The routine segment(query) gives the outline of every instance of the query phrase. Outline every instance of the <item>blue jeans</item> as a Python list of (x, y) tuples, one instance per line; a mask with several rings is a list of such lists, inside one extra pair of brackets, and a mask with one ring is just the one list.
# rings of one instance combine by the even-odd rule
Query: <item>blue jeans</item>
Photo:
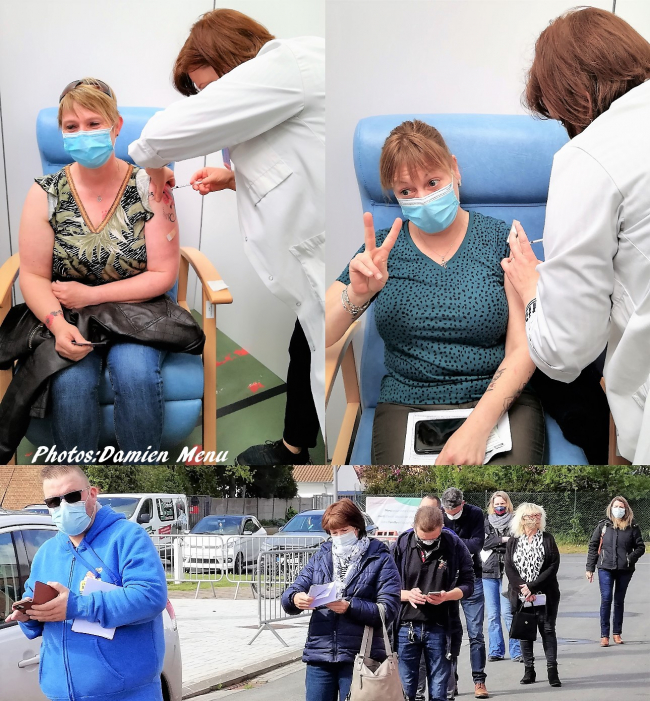
[(166, 353), (146, 345), (127, 343), (118, 343), (111, 346), (105, 355), (100, 351), (94, 350), (72, 366), (55, 374), (52, 378), (51, 389), (51, 405), (53, 437), (58, 451), (68, 451), (74, 447), (83, 452), (96, 451), (100, 446), (100, 419), (99, 386), (104, 364), (108, 367), (109, 376), (115, 394), (114, 411), (114, 427), (119, 450), (130, 451), (158, 450), (162, 439), (164, 406), (161, 366)]
[(627, 589), (632, 577), (633, 572), (624, 570), (608, 570), (598, 568), (598, 574), (601, 596), (600, 617), (601, 637), (610, 637), (610, 616), (613, 601), (613, 635), (621, 635), (624, 613), (624, 601)]
[(306, 670), (306, 701), (344, 701), (350, 692), (353, 670), (353, 663), (307, 663)]
[(465, 616), (468, 636), (470, 643), (470, 661), (474, 683), (485, 683), (486, 677), (485, 671), (486, 653), (483, 631), (484, 609), (483, 578), (476, 578), (474, 592), (469, 598), (460, 600)]
[(404, 691), (409, 701), (414, 701), (417, 691), (421, 656), (424, 650), (429, 692), (429, 701), (445, 701), (446, 697), (447, 685), (451, 667), (450, 662), (446, 655), (448, 646), (447, 633), (443, 627), (439, 625), (423, 623), (413, 623), (414, 641), (409, 641), (409, 624), (402, 624), (399, 629), (398, 638), (399, 672)]
[[(502, 578), (496, 579), (483, 578), (484, 595), (488, 621), (488, 656), (505, 657), (505, 645), (504, 636), (501, 624), (501, 614), (504, 619), (506, 630), (510, 630), (512, 619), (512, 614), (509, 600), (501, 595), (502, 585)], [(509, 652), (511, 660), (521, 656), (520, 641), (515, 639), (509, 639)]]

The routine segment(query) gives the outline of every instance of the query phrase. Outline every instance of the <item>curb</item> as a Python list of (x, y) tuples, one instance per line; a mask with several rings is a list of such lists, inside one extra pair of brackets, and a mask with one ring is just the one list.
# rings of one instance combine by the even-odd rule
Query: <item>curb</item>
[(222, 673), (204, 678), (188, 684), (183, 684), (182, 691), (182, 698), (187, 699), (242, 682), (253, 677), (263, 674), (301, 659), (303, 654), (303, 647), (298, 650), (288, 651), (267, 660), (232, 669)]

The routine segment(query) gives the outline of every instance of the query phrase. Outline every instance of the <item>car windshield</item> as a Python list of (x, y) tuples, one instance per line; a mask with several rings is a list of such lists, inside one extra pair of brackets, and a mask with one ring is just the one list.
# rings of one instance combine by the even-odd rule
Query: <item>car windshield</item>
[(283, 528), (283, 532), (303, 532), (307, 533), (314, 532), (322, 532), (322, 514), (316, 514), (309, 515), (305, 514), (298, 514), (291, 519)]
[(219, 516), (209, 516), (202, 519), (194, 526), (190, 532), (192, 534), (214, 534), (235, 535), (240, 533), (241, 518), (237, 517)]
[(117, 512), (119, 513), (123, 513), (128, 520), (133, 514), (140, 500), (140, 497), (110, 496), (111, 497), (99, 495), (98, 500), (102, 506), (109, 506)]

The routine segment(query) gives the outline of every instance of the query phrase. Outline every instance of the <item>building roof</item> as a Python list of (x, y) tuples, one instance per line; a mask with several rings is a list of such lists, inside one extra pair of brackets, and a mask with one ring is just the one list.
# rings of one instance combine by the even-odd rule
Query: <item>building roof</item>
[(300, 483), (311, 482), (333, 482), (333, 468), (329, 465), (305, 465), (301, 466), (293, 466), (293, 476), (296, 482)]

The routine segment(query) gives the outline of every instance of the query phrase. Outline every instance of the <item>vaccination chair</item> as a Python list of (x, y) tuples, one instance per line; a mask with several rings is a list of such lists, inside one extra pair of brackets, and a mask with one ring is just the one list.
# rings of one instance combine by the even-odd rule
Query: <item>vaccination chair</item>
[[(501, 219), (510, 225), (513, 219), (520, 220), (530, 240), (542, 238), (549, 181), (553, 156), (568, 140), (565, 130), (556, 121), (542, 121), (520, 115), (438, 114), (376, 116), (363, 119), (357, 124), (353, 144), (354, 164), (364, 212), (372, 212), (376, 230), (389, 227), (402, 212), (395, 199), (382, 191), (379, 178), (379, 161), (381, 149), (390, 131), (405, 120), (417, 118), (438, 128), (459, 163), (463, 184), (460, 193), (462, 207)], [(372, 427), (382, 378), (386, 372), (384, 361), (384, 344), (377, 331), (372, 304), (362, 318), (355, 322), (341, 340), (327, 351), (326, 370), (326, 401), (330, 396), (336, 376), (341, 370), (346, 398), (346, 410), (332, 459), (333, 464), (370, 464)], [(567, 440), (553, 418), (546, 414), (546, 435), (545, 464), (588, 464), (584, 451)], [(357, 375), (352, 338), (363, 329), (361, 358)], [(537, 257), (543, 261), (542, 243), (532, 245)]]
[[(202, 411), (203, 451), (216, 453), (216, 304), (232, 304), (232, 297), (228, 289), (214, 291), (209, 284), (222, 279), (215, 268), (205, 255), (195, 248), (182, 246), (178, 281), (168, 294), (189, 312), (187, 293), (189, 266), (195, 271), (202, 288), (202, 325), (206, 340), (202, 357), (179, 353), (168, 353), (162, 365), (165, 409), (162, 449), (169, 450), (182, 443), (194, 430)], [(43, 174), (53, 173), (73, 161), (63, 148), (63, 141), (57, 120), (58, 108), (45, 108), (38, 113), (36, 129)], [(139, 137), (145, 124), (158, 109), (147, 107), (123, 107), (118, 110), (125, 121), (115, 145), (116, 156), (132, 164), (127, 147)], [(100, 445), (117, 445), (113, 427), (114, 394), (106, 369), (99, 387), (102, 423)], [(12, 305), (12, 287), (19, 273), (19, 254), (14, 254), (0, 269), (0, 324)], [(26, 437), (36, 446), (52, 446), (53, 442), (50, 418), (32, 419)], [(11, 370), (0, 371), (0, 400), (4, 394), (12, 376)], [(180, 224), (180, 237), (184, 233)]]

